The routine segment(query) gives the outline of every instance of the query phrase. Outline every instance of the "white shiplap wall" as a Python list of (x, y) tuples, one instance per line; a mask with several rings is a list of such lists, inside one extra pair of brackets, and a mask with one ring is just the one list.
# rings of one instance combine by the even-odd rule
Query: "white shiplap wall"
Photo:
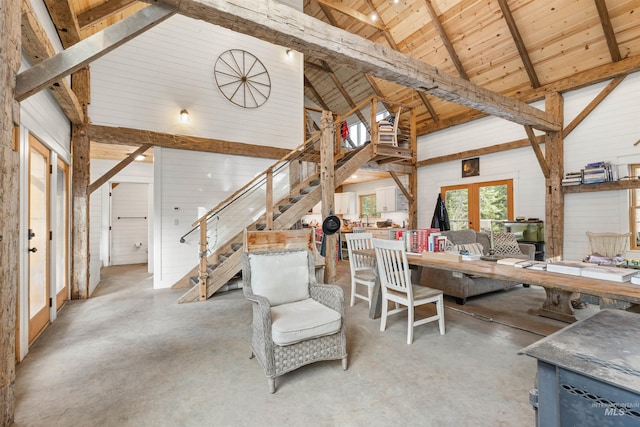
[[(180, 15), (176, 15), (94, 62), (91, 67), (92, 97), (89, 113), (93, 123), (104, 125), (129, 127), (171, 133), (194, 135), (238, 142), (287, 148), (294, 148), (302, 143), (303, 127), (303, 94), (302, 55), (295, 53), (289, 59), (285, 48)], [(260, 108), (242, 108), (226, 100), (216, 85), (213, 73), (214, 65), (219, 55), (228, 49), (242, 49), (255, 55), (267, 67), (271, 82), (270, 98)], [(179, 111), (185, 107), (189, 112), (191, 120), (189, 125), (179, 125), (178, 120)]]
[[(100, 280), (100, 268), (109, 265), (109, 225), (110, 217), (109, 189), (112, 182), (120, 182), (153, 184), (153, 164), (134, 162), (121, 171), (91, 194), (90, 203), (90, 295), (94, 291)], [(118, 161), (110, 160), (92, 159), (91, 164), (91, 182), (93, 182), (116, 165)], [(152, 252), (153, 246), (152, 223), (153, 219), (151, 215), (148, 220), (149, 246), (149, 271), (153, 272), (153, 259)], [(153, 185), (149, 185), (148, 204), (150, 213), (153, 205)]]
[(155, 257), (154, 288), (169, 287), (181, 278), (198, 263), (198, 231), (192, 233), (183, 244), (179, 242), (181, 236), (188, 232), (202, 213), (202, 207), (206, 212), (231, 195), (272, 164), (271, 160), (255, 158), (188, 151), (156, 148), (154, 152), (154, 164), (156, 180), (155, 191), (154, 219), (156, 240)]
[[(632, 146), (640, 136), (640, 72), (627, 77), (564, 141), (564, 153), (565, 171), (578, 170), (587, 163), (602, 160), (617, 164), (623, 175), (627, 164), (640, 161), (640, 148)], [(545, 206), (544, 178), (532, 150), (528, 147), (499, 153), (480, 156), (480, 177), (461, 179), (461, 161), (456, 161), (420, 168), (418, 174), (418, 202), (419, 226), (424, 227), (429, 224), (439, 190), (442, 186), (510, 178), (514, 178), (514, 215), (519, 216), (544, 218)], [(585, 231), (600, 231), (623, 232), (628, 231), (627, 191), (610, 191), (565, 195), (565, 231), (564, 259), (580, 259), (587, 255), (588, 249)], [(485, 118), (420, 138), (418, 142), (418, 160), (506, 142), (527, 137), (522, 127), (497, 118)], [(602, 89), (608, 82), (564, 94), (565, 124), (570, 122)], [(536, 108), (544, 108), (542, 103), (535, 103)]]

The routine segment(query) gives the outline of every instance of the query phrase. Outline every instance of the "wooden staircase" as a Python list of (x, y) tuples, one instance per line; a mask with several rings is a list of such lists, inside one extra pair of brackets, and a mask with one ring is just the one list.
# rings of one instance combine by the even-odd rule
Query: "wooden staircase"
[[(314, 166), (314, 173), (296, 185), (291, 187), (287, 196), (275, 202), (270, 197), (274, 192), (273, 183), (274, 171), (297, 167), (301, 164), (319, 165), (320, 161), (320, 132), (314, 132), (305, 143), (293, 151), (206, 214), (195, 223), (193, 231), (200, 230), (200, 263), (175, 284), (173, 288), (189, 288), (187, 292), (179, 298), (178, 303), (201, 301), (207, 299), (240, 273), (244, 230), (286, 230), (291, 228), (322, 199), (322, 190), (318, 168)], [(356, 149), (345, 152), (338, 148), (334, 160), (334, 183), (336, 188), (368, 162), (374, 161), (380, 164), (390, 162), (402, 162), (413, 165), (415, 161), (415, 144), (410, 148), (403, 148), (384, 146), (373, 143), (369, 143)], [(236, 224), (227, 235), (226, 241), (215, 244), (215, 248), (210, 248), (207, 235), (207, 228), (213, 217), (219, 220), (217, 213), (225, 209), (229, 212), (234, 209), (234, 205), (242, 205), (237, 208), (259, 212), (262, 208), (266, 212), (254, 220), (241, 224)], [(253, 207), (239, 201), (244, 195), (261, 182), (265, 187), (266, 199), (256, 200)], [(373, 105), (377, 100), (373, 98), (367, 101)], [(375, 108), (372, 107), (372, 118), (375, 118)], [(227, 224), (221, 224), (225, 227), (232, 227)]]
[[(238, 274), (241, 269), (240, 253), (243, 247), (243, 228), (231, 239), (220, 247), (214, 252), (206, 257), (206, 277), (201, 277), (200, 266), (196, 266), (182, 279), (173, 286), (174, 288), (185, 287), (185, 283), (192, 286), (185, 294), (181, 296), (178, 302), (192, 302), (208, 298)], [(319, 175), (315, 174), (294, 188), (288, 197), (276, 203), (277, 208), (273, 215), (273, 230), (282, 230), (289, 229), (297, 223), (299, 219), (312, 209), (321, 199), (321, 190)], [(370, 161), (375, 156), (372, 144), (368, 144), (350, 153), (335, 163), (335, 184), (338, 186), (364, 164)], [(266, 228), (266, 219), (264, 215), (246, 228), (252, 230), (262, 230)], [(204, 291), (199, 284), (203, 278), (206, 283), (206, 294), (200, 291)]]

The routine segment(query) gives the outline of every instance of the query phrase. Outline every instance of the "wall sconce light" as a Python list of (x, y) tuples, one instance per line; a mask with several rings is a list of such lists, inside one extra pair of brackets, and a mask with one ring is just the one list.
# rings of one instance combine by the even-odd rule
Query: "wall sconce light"
[(180, 110), (179, 121), (182, 124), (188, 124), (190, 119), (189, 114), (189, 112), (185, 109)]
[(293, 50), (289, 48), (287, 49), (286, 50), (286, 55), (288, 58), (292, 58), (293, 56)]

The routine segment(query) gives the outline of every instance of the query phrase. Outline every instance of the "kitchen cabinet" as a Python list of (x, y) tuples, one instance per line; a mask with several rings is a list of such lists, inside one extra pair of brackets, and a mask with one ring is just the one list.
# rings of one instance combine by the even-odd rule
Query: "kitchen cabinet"
[(354, 192), (347, 192), (343, 193), (335, 193), (335, 214), (356, 214), (356, 196)]
[(408, 211), (408, 201), (400, 189), (396, 187), (384, 187), (376, 189), (376, 210), (381, 213), (388, 212), (397, 212), (399, 211), (404, 212)]
[[(346, 192), (344, 193), (336, 193), (334, 200), (334, 214), (357, 214), (356, 205), (356, 194), (353, 192)], [(321, 214), (322, 203), (318, 202), (312, 209), (312, 214)]]

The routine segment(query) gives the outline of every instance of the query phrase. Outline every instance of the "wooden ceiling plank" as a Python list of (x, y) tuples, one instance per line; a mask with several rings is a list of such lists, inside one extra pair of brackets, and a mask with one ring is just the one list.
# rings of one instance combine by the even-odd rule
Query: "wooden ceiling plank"
[(316, 99), (316, 102), (325, 110), (331, 110), (323, 99), (322, 97), (309, 80), (305, 75), (304, 80), (304, 86), (311, 91), (311, 92)]
[(88, 194), (90, 194), (105, 183), (110, 179), (135, 160), (137, 156), (141, 155), (145, 152), (150, 148), (151, 148), (151, 144), (144, 144), (120, 162), (91, 184), (89, 185), (88, 190)]
[(86, 28), (112, 16), (117, 13), (125, 9), (136, 2), (136, 0), (109, 0), (77, 15), (77, 21), (81, 31)]
[(81, 40), (80, 30), (73, 7), (71, 0), (43, 0), (48, 10), (52, 20), (56, 28), (62, 44), (65, 49), (69, 48)]
[(439, 19), (431, 0), (424, 0), (428, 12), (435, 29), (438, 34), (454, 65), (460, 77), (466, 80), (470, 80), (452, 43)]
[(611, 81), (572, 121), (572, 122), (563, 129), (563, 138), (565, 138), (608, 96), (624, 79), (627, 76), (620, 76)]
[(347, 7), (341, 2), (334, 0), (315, 0), (320, 4), (327, 6), (339, 12), (349, 16), (365, 24), (369, 25), (382, 31), (386, 31), (383, 25), (380, 25), (377, 21), (373, 21), (370, 17), (352, 8)]
[(619, 47), (617, 42), (615, 33), (609, 15), (605, 0), (595, 0), (595, 3), (609, 51), (613, 62), (617, 62), (622, 59)]
[(519, 31), (517, 25), (506, 0), (498, 0), (499, 5), (517, 49), (531, 83), (532, 87), (537, 88), (541, 86), (540, 82), (528, 53), (527, 49)]
[[(334, 83), (337, 89), (338, 89), (352, 109), (356, 107), (356, 104), (353, 100), (327, 62), (323, 62), (324, 70), (330, 77)], [(355, 113), (370, 134), (371, 134), (371, 123), (364, 116), (360, 110), (356, 110)]]
[[(422, 92), (416, 91), (423, 104), (435, 122), (439, 121), (438, 115), (426, 95)], [(386, 98), (386, 97), (375, 82), (372, 76), (365, 73), (363, 74), (368, 81), (376, 95), (382, 98)], [(336, 27), (340, 28), (340, 25), (324, 5), (320, 4), (320, 6), (330, 24)], [(399, 47), (385, 26), (384, 35), (391, 47), (396, 51), (400, 51)], [(370, 7), (374, 10), (376, 9), (371, 0), (367, 0)], [(389, 111), (391, 111), (389, 106), (385, 105), (385, 108)]]
[(100, 143), (124, 145), (133, 145), (148, 144), (159, 147), (224, 154), (261, 158), (280, 159), (287, 155), (291, 150), (280, 148), (214, 139), (183, 135), (175, 135), (163, 133), (129, 128), (113, 127), (90, 124), (86, 127), (91, 141)]
[(99, 58), (150, 28), (151, 28), (175, 14), (177, 8), (162, 4), (154, 4), (91, 36), (55, 55), (24, 71), (17, 76), (16, 83), (16, 100), (22, 101), (47, 86), (83, 67), (92, 61)]
[(168, 4), (176, 6), (181, 14), (242, 33), (279, 45), (288, 46), (308, 56), (336, 62), (349, 67), (356, 67), (362, 71), (403, 86), (427, 92), (442, 99), (479, 110), (492, 115), (524, 125), (529, 125), (544, 131), (558, 131), (562, 127), (559, 119), (546, 112), (446, 73), (417, 59), (337, 28), (273, 0), (265, 0), (257, 4), (249, 0), (235, 0), (231, 2), (219, 0), (167, 0)]
[[(29, 1), (23, 0), (22, 5), (21, 27), (22, 33), (22, 46), (26, 56), (32, 64), (37, 64), (55, 55), (55, 50), (45, 31), (37, 18)], [(54, 98), (70, 122), (77, 125), (83, 123), (84, 119), (84, 114), (79, 101), (66, 80), (63, 79), (51, 84), (49, 88)]]

